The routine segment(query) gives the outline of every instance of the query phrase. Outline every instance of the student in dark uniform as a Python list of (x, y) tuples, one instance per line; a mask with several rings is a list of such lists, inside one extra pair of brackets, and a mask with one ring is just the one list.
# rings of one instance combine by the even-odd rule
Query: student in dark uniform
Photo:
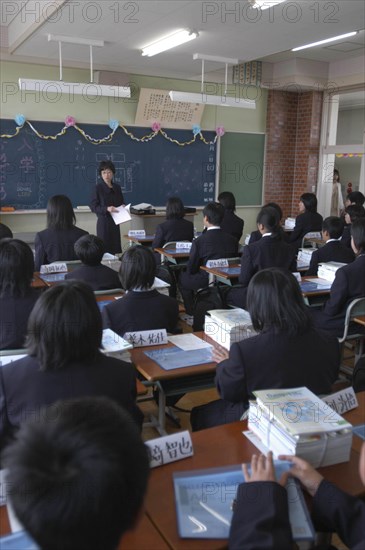
[(359, 218), (365, 218), (365, 211), (364, 207), (356, 204), (352, 204), (347, 206), (345, 210), (345, 224), (341, 239), (341, 243), (345, 246), (351, 249), (351, 226), (352, 222)]
[(15, 349), (24, 347), (28, 318), (39, 296), (39, 292), (31, 288), (31, 284), (34, 270), (34, 259), (32, 251), (28, 245), (21, 240), (4, 238), (0, 242), (0, 349)]
[(300, 213), (296, 218), (295, 228), (288, 238), (288, 242), (294, 245), (297, 249), (301, 246), (303, 237), (310, 232), (320, 232), (322, 228), (323, 217), (317, 212), (317, 197), (312, 193), (305, 193), (301, 195), (299, 202), (299, 209)]
[(116, 271), (100, 263), (105, 252), (105, 246), (103, 240), (93, 235), (86, 235), (77, 240), (74, 246), (76, 255), (83, 265), (66, 274), (65, 280), (75, 279), (83, 281), (89, 285), (95, 291), (112, 289), (121, 287), (120, 280)]
[(12, 504), (16, 516), (40, 549), (55, 550), (115, 550), (120, 547), (120, 540), (124, 532), (134, 528), (143, 513), (143, 500), (147, 486), (149, 471), (149, 462), (147, 449), (129, 414), (119, 406), (106, 397), (95, 397), (59, 401), (40, 414), (36, 410), (33, 418), (21, 427), (14, 442), (8, 446), (4, 454), (7, 487), (11, 487)]
[(257, 226), (262, 238), (255, 242), (244, 247), (241, 259), (241, 271), (239, 277), (239, 281), (241, 288), (232, 288), (228, 293), (226, 299), (228, 304), (243, 308), (246, 306), (247, 289), (250, 281), (256, 272), (266, 268), (277, 267), (292, 271), (296, 271), (296, 251), (294, 247), (282, 240), (280, 233), (279, 217), (276, 209), (269, 207), (264, 207), (259, 213), (257, 217)]
[(340, 240), (343, 230), (344, 225), (343, 221), (340, 217), (330, 216), (323, 221), (322, 230), (322, 237), (326, 244), (313, 252), (311, 258), (310, 265), (306, 275), (317, 276), (319, 263), (332, 262), (350, 263), (354, 260), (355, 256), (352, 250), (342, 244)]
[(290, 272), (275, 268), (259, 271), (252, 279), (248, 288), (247, 308), (251, 316), (253, 328), (258, 332), (257, 336), (250, 337), (232, 345), (229, 352), (214, 351), (214, 360), (221, 361), (216, 367), (216, 387), (222, 399), (192, 409), (191, 422), (193, 430), (199, 430), (239, 420), (249, 405), (249, 399), (254, 399), (253, 391), (268, 388), (289, 388), (305, 386), (316, 394), (325, 394), (330, 392), (332, 385), (337, 378), (340, 362), (340, 348), (336, 338), (313, 327), (310, 315), (304, 303), (298, 282)]
[(165, 221), (157, 226), (155, 236), (152, 245), (152, 249), (161, 247), (168, 242), (173, 241), (192, 241), (194, 237), (194, 227), (192, 222), (184, 219), (185, 212), (183, 203), (179, 197), (170, 197), (166, 204), (166, 221)]
[(244, 221), (235, 214), (236, 206), (236, 202), (233, 193), (226, 191), (223, 192), (218, 195), (218, 201), (224, 208), (224, 214), (223, 219), (221, 225), (221, 229), (227, 233), (237, 238), (239, 242), (241, 238), (243, 233)]
[(364, 206), (365, 200), (365, 196), (359, 191), (354, 191), (349, 193), (348, 192), (345, 203), (345, 207), (352, 205)]
[(178, 303), (176, 299), (160, 294), (156, 289), (152, 289), (156, 272), (156, 264), (153, 253), (149, 248), (141, 246), (133, 246), (123, 253), (119, 274), (121, 285), (128, 292), (124, 297), (109, 304), (104, 307), (102, 313), (104, 328), (110, 328), (121, 336), (130, 331), (140, 331), (165, 328), (167, 332), (175, 332), (178, 321)]
[[(362, 499), (348, 495), (331, 483), (327, 481), (307, 462), (299, 457), (282, 455), (278, 458), (292, 462), (293, 466), (278, 482), (275, 476), (272, 453), (270, 452), (268, 457), (253, 455), (251, 461), (251, 474), (248, 473), (247, 467), (243, 465), (246, 482), (239, 486), (230, 531), (229, 550), (254, 549), (272, 549), (289, 550), (295, 547), (289, 520), (288, 497), (285, 485), (288, 477), (296, 477), (313, 498), (312, 507), (312, 519), (315, 525), (321, 527), (321, 531), (336, 532), (347, 546), (354, 550), (364, 549), (365, 533), (365, 503)], [(365, 444), (363, 442), (360, 455), (359, 470), (361, 480), (365, 485)], [(324, 549), (323, 545), (312, 548)], [(333, 546), (325, 546), (334, 550)]]
[[(269, 202), (263, 206), (263, 208), (267, 207), (271, 207), (275, 209), (277, 211), (279, 220), (279, 234), (282, 240), (286, 241), (287, 239), (286, 235), (281, 225), (281, 222), (283, 215), (281, 207), (276, 203), (274, 202)], [(260, 231), (258, 229), (252, 232), (251, 233), (250, 238), (248, 244), (251, 244), (261, 239), (262, 235)]]
[(97, 236), (103, 240), (105, 245), (106, 251), (113, 254), (120, 253), (122, 249), (121, 244), (120, 227), (114, 223), (111, 213), (116, 211), (116, 207), (124, 205), (124, 197), (120, 186), (112, 181), (116, 171), (114, 164), (110, 161), (102, 161), (99, 166), (99, 174), (102, 178), (102, 182), (96, 184), (91, 200), (90, 207), (92, 211), (97, 215)]
[(329, 299), (325, 304), (323, 310), (318, 311), (313, 308), (310, 309), (314, 322), (317, 327), (327, 331), (338, 337), (342, 336), (344, 328), (344, 322), (348, 305), (356, 298), (365, 297), (365, 218), (360, 218), (352, 223), (351, 231), (352, 237), (352, 248), (356, 256), (355, 260), (347, 265), (340, 268), (336, 271), (335, 279), (332, 285)]
[(208, 274), (200, 270), (200, 266), (206, 265), (207, 261), (213, 259), (232, 258), (238, 255), (238, 242), (236, 238), (224, 232), (220, 227), (224, 214), (224, 207), (220, 204), (211, 202), (206, 205), (203, 210), (204, 225), (206, 229), (201, 236), (194, 240), (192, 246), (186, 270), (181, 276), (180, 281), (180, 288), (184, 301), (187, 314), (191, 314), (193, 309), (193, 301), (194, 291), (207, 286), (209, 281)]
[(4, 224), (2, 223), (0, 223), (0, 240), (4, 238), (13, 238), (13, 234), (10, 228)]
[(27, 414), (33, 415), (44, 406), (48, 406), (59, 400), (81, 397), (103, 396), (108, 397), (126, 409), (141, 427), (143, 415), (136, 405), (136, 372), (132, 364), (104, 355), (100, 350), (102, 339), (102, 324), (101, 315), (93, 293), (89, 286), (79, 281), (69, 281), (53, 286), (41, 294), (29, 318), (27, 342), (27, 357), (4, 366), (0, 370), (0, 441), (11, 434), (27, 419)]
[(80, 237), (88, 233), (76, 226), (76, 219), (70, 199), (64, 195), (55, 195), (49, 199), (47, 206), (47, 229), (37, 233), (35, 237), (35, 270), (39, 271), (41, 265), (63, 260), (77, 260), (74, 250), (74, 244)]

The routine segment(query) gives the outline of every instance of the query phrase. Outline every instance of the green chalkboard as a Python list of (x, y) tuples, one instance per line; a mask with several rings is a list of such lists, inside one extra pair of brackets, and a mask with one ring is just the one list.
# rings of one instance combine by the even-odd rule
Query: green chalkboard
[(237, 206), (253, 206), (262, 204), (265, 134), (233, 133), (227, 132), (221, 139), (219, 175), (219, 192), (226, 191), (231, 191), (235, 196)]

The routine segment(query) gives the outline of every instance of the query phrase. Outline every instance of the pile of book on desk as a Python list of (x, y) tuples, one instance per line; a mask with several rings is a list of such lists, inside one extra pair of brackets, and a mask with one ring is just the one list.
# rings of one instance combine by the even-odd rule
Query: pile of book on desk
[(221, 309), (208, 311), (205, 317), (205, 324), (204, 329), (205, 333), (212, 338), (215, 342), (229, 350), (232, 344), (242, 340), (256, 335), (256, 331), (253, 329), (250, 314), (245, 309), (235, 308), (234, 309), (222, 310)]
[(336, 272), (338, 269), (346, 265), (346, 263), (334, 262), (333, 260), (332, 262), (320, 263), (318, 268), (318, 272), (317, 274), (319, 278), (322, 278), (327, 280), (331, 282), (333, 282), (335, 278)]
[(309, 267), (313, 252), (317, 249), (315, 248), (302, 248), (298, 250), (297, 263), (297, 268), (299, 269), (307, 267)]
[(300, 388), (267, 390), (255, 391), (256, 402), (250, 402), (248, 428), (257, 435), (265, 447), (272, 451), (274, 456), (283, 455), (296, 455), (310, 462), (314, 467), (327, 466), (347, 461), (349, 460), (352, 442), (352, 426), (328, 405), (305, 387)]
[(285, 219), (284, 228), (284, 229), (289, 230), (293, 230), (295, 226), (296, 221), (295, 218), (294, 218), (289, 217)]

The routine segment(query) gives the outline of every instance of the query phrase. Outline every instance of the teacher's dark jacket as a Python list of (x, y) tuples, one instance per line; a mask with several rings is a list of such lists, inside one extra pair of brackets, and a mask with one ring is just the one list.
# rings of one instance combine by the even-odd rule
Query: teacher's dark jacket
[(298, 216), (297, 215), (294, 229), (290, 234), (287, 241), (291, 243), (297, 248), (301, 247), (303, 237), (310, 232), (321, 232), (323, 219), (319, 213), (315, 212), (306, 211)]
[(114, 254), (121, 252), (121, 246), (120, 227), (114, 223), (113, 219), (107, 208), (111, 206), (117, 207), (124, 204), (124, 197), (120, 186), (114, 183), (112, 184), (112, 188), (110, 188), (103, 182), (96, 184), (91, 200), (90, 207), (92, 211), (97, 215), (97, 236), (101, 238), (104, 242), (107, 252)]
[(224, 231), (229, 234), (235, 237), (239, 241), (242, 237), (244, 225), (244, 221), (239, 217), (231, 210), (225, 209), (223, 219), (220, 227)]
[(41, 372), (37, 358), (29, 356), (4, 366), (0, 370), (0, 440), (7, 436), (29, 417), (36, 418), (42, 407), (50, 405), (59, 400), (98, 396), (104, 396), (110, 398), (123, 407), (129, 412), (141, 427), (142, 415), (136, 404), (136, 372), (132, 364), (107, 356), (99, 352), (93, 361), (81, 362), (72, 362), (63, 369)]
[(48, 228), (36, 234), (35, 239), (35, 270), (39, 271), (41, 265), (63, 260), (78, 260), (74, 250), (74, 243), (81, 237), (89, 233), (75, 226), (71, 227), (73, 228), (64, 230)]
[(16, 349), (25, 347), (25, 339), (27, 331), (27, 325), (30, 314), (40, 294), (39, 290), (29, 289), (29, 291), (24, 297), (10, 297), (4, 296), (0, 298), (0, 350), (9, 349)]
[(79, 267), (66, 274), (65, 279), (68, 280), (75, 279), (83, 281), (89, 285), (94, 291), (104, 290), (108, 290), (122, 287), (117, 272), (107, 266), (100, 264), (101, 265), (94, 266), (82, 265)]

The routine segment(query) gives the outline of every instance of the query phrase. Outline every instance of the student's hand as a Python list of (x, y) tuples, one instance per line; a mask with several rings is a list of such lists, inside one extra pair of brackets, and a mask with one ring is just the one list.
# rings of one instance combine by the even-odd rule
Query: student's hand
[(218, 363), (224, 360), (228, 359), (229, 355), (229, 351), (221, 347), (219, 348), (214, 347), (212, 352), (212, 356), (213, 360), (214, 361)]
[(117, 208), (113, 206), (109, 206), (108, 208), (107, 206), (107, 211), (111, 213), (114, 212), (118, 212), (118, 209)]
[(259, 455), (253, 454), (251, 460), (251, 474), (248, 473), (248, 469), (246, 464), (242, 464), (242, 468), (243, 472), (246, 482), (265, 481), (276, 481), (275, 472), (273, 462), (273, 455), (271, 450), (266, 457), (262, 454)]
[(305, 488), (311, 496), (314, 496), (323, 478), (308, 462), (296, 456), (279, 455), (279, 459), (288, 461), (292, 463), (293, 467), (289, 471), (284, 473), (280, 481), (280, 483), (285, 485), (288, 478), (290, 476), (297, 478)]

